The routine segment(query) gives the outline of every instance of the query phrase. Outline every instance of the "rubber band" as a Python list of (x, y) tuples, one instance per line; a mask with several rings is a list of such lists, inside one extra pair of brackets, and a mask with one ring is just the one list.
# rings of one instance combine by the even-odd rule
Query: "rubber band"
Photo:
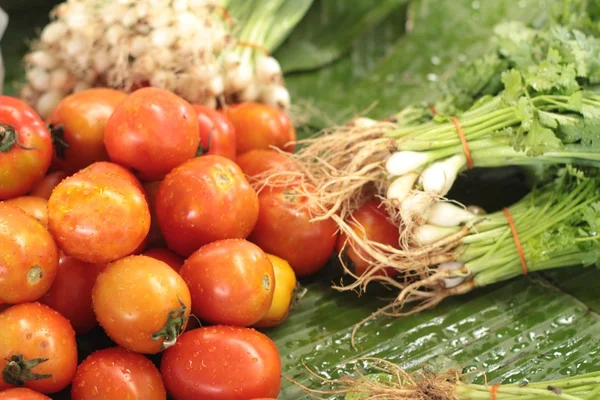
[(435, 117), (436, 115), (437, 117), (438, 113), (436, 109), (433, 105), (431, 105), (428, 107), (431, 112)]
[(503, 212), (509, 224), (513, 237), (520, 259), (522, 267), (522, 271), (523, 275), (528, 275), (528, 269), (527, 262), (525, 256), (518, 234), (514, 221), (508, 209), (504, 207)]
[(497, 392), (501, 385), (502, 384), (494, 384), (490, 389), (490, 400), (496, 400), (497, 396)]
[(248, 42), (243, 41), (239, 41), (238, 40), (237, 45), (241, 46), (248, 47), (262, 51), (266, 56), (269, 56), (270, 54), (269, 50), (268, 50), (264, 47), (260, 45)]
[(473, 167), (473, 162), (468, 144), (463, 130), (462, 129), (458, 120), (456, 117), (451, 117), (451, 120), (455, 127), (459, 135), (463, 148), (464, 153), (467, 159), (467, 165), (468, 169), (472, 169)]

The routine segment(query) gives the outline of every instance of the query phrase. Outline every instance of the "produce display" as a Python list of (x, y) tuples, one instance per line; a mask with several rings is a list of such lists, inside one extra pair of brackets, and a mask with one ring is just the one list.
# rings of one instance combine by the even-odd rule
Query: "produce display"
[[(527, 309), (535, 300), (491, 306), (462, 315), (461, 301), (526, 275), (520, 285), (531, 292), (551, 283), (544, 278), (547, 271), (600, 267), (600, 134), (600, 7), (586, 0), (569, 0), (535, 20), (499, 19), (481, 50), (466, 57), (438, 83), (436, 97), (410, 102), (385, 118), (355, 115), (312, 136), (315, 110), (304, 104), (293, 108), (290, 93), (303, 92), (299, 83), (287, 88), (283, 77), (295, 77), (289, 53), (319, 15), (324, 28), (338, 23), (348, 31), (309, 51), (323, 51), (323, 57), (297, 61), (298, 82), (315, 73), (321, 85), (329, 79), (338, 59), (359, 54), (366, 41), (382, 56), (371, 35), (404, 35), (377, 24), (403, 16), (409, 36), (414, 18), (407, 0), (362, 3), (352, 10), (315, 0), (67, 0), (53, 7), (48, 21), (22, 53), (23, 77), (0, 102), (0, 399), (87, 399), (262, 400), (306, 398), (341, 399), (484, 400), (550, 399), (589, 400), (600, 398), (600, 373), (594, 365), (595, 355), (568, 349), (594, 330), (572, 331), (558, 352), (570, 363), (568, 370), (548, 366), (547, 379), (520, 379), (519, 373), (494, 376), (507, 352), (493, 347), (494, 341), (519, 333), (511, 343), (512, 363), (529, 356), (538, 378), (552, 332), (585, 317), (595, 322), (595, 310), (586, 301), (528, 332), (517, 324), (507, 333), (508, 312)], [(491, 168), (517, 168), (529, 185), (520, 197), (497, 208), (453, 198), (463, 174)], [(470, 365), (461, 354), (462, 349), (489, 335), (491, 344)], [(450, 301), (456, 309), (442, 318), (429, 314)], [(563, 306), (566, 294), (545, 303), (552, 308)], [(471, 323), (477, 320), (490, 321), (482, 330)], [(286, 42), (285, 52), (271, 54)], [(426, 364), (439, 356), (441, 365)], [(532, 351), (528, 341), (542, 343)], [(403, 334), (409, 342), (394, 342)]]

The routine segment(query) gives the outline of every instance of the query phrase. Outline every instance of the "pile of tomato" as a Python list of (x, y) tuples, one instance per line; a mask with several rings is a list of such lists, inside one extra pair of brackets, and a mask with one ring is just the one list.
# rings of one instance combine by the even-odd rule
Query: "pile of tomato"
[[(88, 89), (65, 98), (45, 122), (28, 105), (12, 97), (0, 96), (0, 348), (0, 399), (48, 399), (47, 395), (70, 389), (72, 400), (111, 399), (242, 400), (276, 398), (281, 388), (281, 360), (275, 343), (255, 328), (269, 328), (284, 322), (297, 296), (298, 279), (318, 272), (334, 251), (343, 248), (334, 220), (312, 220), (305, 189), (292, 181), (284, 187), (257, 186), (257, 176), (296, 168), (285, 154), (294, 150), (295, 128), (286, 114), (262, 104), (244, 103), (217, 110), (188, 103), (169, 91), (146, 87), (129, 94), (110, 89)], [(366, 227), (356, 234), (374, 233), (377, 240), (397, 243), (397, 232), (377, 205), (368, 203), (356, 213), (356, 219)], [(100, 326), (115, 345), (92, 353), (79, 363), (76, 336), (86, 334)], [(368, 265), (365, 255), (346, 252), (360, 275)]]

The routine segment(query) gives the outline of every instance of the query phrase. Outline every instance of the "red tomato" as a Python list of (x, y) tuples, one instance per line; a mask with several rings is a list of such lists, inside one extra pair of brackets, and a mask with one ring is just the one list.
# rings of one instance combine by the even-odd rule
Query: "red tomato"
[(147, 256), (129, 256), (110, 264), (98, 277), (92, 292), (93, 308), (100, 324), (111, 339), (121, 346), (139, 353), (154, 354), (174, 343), (178, 335), (185, 330), (191, 307), (190, 292), (181, 276), (163, 262)]
[(166, 245), (165, 241), (160, 230), (156, 214), (156, 195), (158, 191), (161, 181), (154, 181), (150, 182), (145, 182), (143, 186), (145, 192), (151, 215), (151, 224), (149, 233), (147, 237), (147, 246), (154, 247), (165, 247)]
[(115, 347), (94, 352), (83, 361), (78, 368), (72, 383), (71, 394), (71, 400), (88, 400), (92, 399), (113, 400), (165, 400), (167, 395), (160, 373), (154, 364), (144, 356), (127, 350), (121, 347)]
[(327, 262), (335, 247), (338, 234), (338, 226), (332, 219), (311, 222), (312, 214), (305, 196), (299, 186), (291, 186), (286, 188), (266, 188), (259, 194), (260, 213), (255, 227), (249, 238), (266, 252), (282, 258), (289, 262), (297, 276), (307, 276), (319, 271)]
[(273, 297), (275, 286), (274, 270), (270, 260), (264, 252), (257, 246), (243, 239), (232, 239), (214, 242), (204, 246), (190, 256), (186, 261), (180, 272), (190, 290), (192, 297), (192, 312), (199, 318), (213, 324), (219, 324), (239, 326), (249, 326), (259, 321), (269, 310)]
[(195, 104), (192, 106), (196, 112), (199, 120), (201, 147), (199, 153), (211, 155), (218, 155), (236, 161), (236, 138), (235, 129), (232, 123), (221, 113), (209, 107)]
[(98, 325), (92, 306), (92, 299), (91, 295), (93, 286), (99, 273), (105, 268), (105, 264), (89, 264), (72, 257), (67, 256), (61, 251), (57, 275), (52, 285), (48, 291), (40, 300), (40, 302), (49, 306), (68, 319), (72, 325), (77, 334), (86, 334)]
[(176, 344), (163, 353), (160, 369), (168, 392), (178, 400), (245, 400), (258, 397), (275, 397), (280, 393), (281, 363), (277, 346), (265, 335), (252, 329), (226, 326), (212, 326), (193, 330), (182, 334)]
[(0, 200), (24, 195), (30, 191), (35, 183), (43, 179), (50, 166), (52, 155), (52, 141), (50, 133), (42, 120), (31, 107), (19, 99), (7, 96), (0, 96), (0, 172)]
[(239, 155), (236, 161), (246, 176), (251, 177), (256, 177), (268, 171), (272, 173), (293, 171), (297, 169), (295, 163), (283, 154), (273, 149), (255, 149), (246, 153)]
[(268, 149), (271, 145), (282, 149), (288, 150), (291, 148), (285, 146), (290, 140), (290, 127), (285, 124), (280, 111), (273, 107), (259, 103), (240, 103), (224, 109), (224, 114), (231, 122), (235, 128), (237, 144), (237, 153), (238, 155), (254, 149)]
[(106, 148), (111, 160), (119, 164), (138, 171), (143, 180), (157, 180), (161, 178), (174, 168), (194, 157), (200, 143), (198, 118), (192, 106), (184, 100), (171, 92), (163, 89), (149, 87), (138, 90), (131, 94), (122, 102), (118, 105), (107, 123), (104, 140)]
[(254, 227), (258, 214), (258, 197), (241, 170), (233, 161), (222, 157), (209, 155), (191, 160), (169, 173), (160, 185), (156, 198), (157, 219), (163, 235), (170, 249), (186, 258), (202, 246), (217, 240), (233, 238), (246, 238)]
[(35, 184), (29, 194), (31, 196), (41, 197), (42, 198), (49, 199), (50, 196), (54, 188), (64, 179), (69, 175), (63, 171), (57, 171), (48, 174), (40, 181)]
[[(379, 200), (374, 200), (364, 204), (351, 214), (353, 215), (345, 221), (350, 225), (353, 231), (361, 238), (387, 245), (393, 247), (399, 247), (399, 228), (390, 222), (388, 213)], [(337, 241), (336, 250), (339, 253), (343, 252), (342, 256), (347, 267), (351, 269), (356, 275), (361, 276), (368, 270), (371, 264), (368, 260), (372, 260), (366, 251), (355, 245), (351, 239), (349, 240), (346, 234), (342, 233)], [(391, 267), (377, 271), (376, 275), (384, 275), (392, 276), (396, 275), (397, 270)]]
[(179, 273), (183, 264), (185, 260), (176, 254), (171, 251), (167, 249), (161, 248), (152, 248), (154, 249), (149, 249), (144, 252), (143, 255), (156, 259), (165, 263), (171, 267), (175, 272)]
[(129, 170), (117, 164), (110, 162), (101, 161), (92, 164), (81, 170), (89, 173), (100, 174), (110, 173), (111, 174), (118, 175), (130, 181), (137, 188), (143, 193), (145, 194), (144, 187), (137, 177)]
[(50, 287), (57, 273), (58, 263), (58, 249), (52, 237), (40, 222), (17, 207), (0, 202), (0, 302), (12, 304), (35, 301), (44, 295)]
[(54, 310), (39, 303), (26, 303), (13, 306), (0, 313), (0, 370), (4, 371), (0, 379), (0, 391), (13, 386), (23, 386), (42, 393), (55, 393), (67, 387), (72, 380), (77, 366), (77, 349), (75, 337), (75, 333), (67, 319)]
[(21, 196), (4, 201), (6, 203), (17, 207), (24, 211), (29, 215), (39, 220), (46, 229), (48, 226), (47, 199), (39, 197), (31, 196)]
[(129, 180), (121, 176), (109, 172), (99, 173), (91, 172), (84, 169), (60, 183), (53, 192), (48, 202), (49, 228), (60, 248), (68, 255), (89, 263), (107, 263), (129, 255), (141, 244), (149, 232), (150, 222), (150, 213), (144, 194)]
[(0, 400), (51, 400), (51, 398), (44, 395), (40, 393), (27, 388), (13, 388), (0, 392)]
[(71, 174), (97, 161), (105, 161), (109, 160), (104, 144), (104, 135), (107, 122), (117, 106), (128, 96), (124, 93), (110, 88), (94, 88), (71, 94), (63, 99), (54, 110), (49, 121), (53, 128), (52, 132), (55, 142), (55, 163), (62, 169)]

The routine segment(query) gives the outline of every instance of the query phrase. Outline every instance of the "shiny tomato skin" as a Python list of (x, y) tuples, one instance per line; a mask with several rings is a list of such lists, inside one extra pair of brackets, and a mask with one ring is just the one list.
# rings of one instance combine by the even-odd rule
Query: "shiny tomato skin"
[(108, 172), (100, 173), (88, 172), (84, 169), (61, 182), (54, 190), (48, 202), (49, 229), (61, 249), (68, 255), (92, 264), (108, 263), (126, 256), (134, 252), (147, 236), (150, 226), (150, 213), (144, 194), (129, 180), (120, 175)]
[(234, 126), (223, 114), (218, 111), (203, 105), (193, 104), (192, 106), (196, 112), (198, 117), (201, 144), (206, 155), (217, 155), (222, 156), (236, 162), (236, 135)]
[(178, 342), (163, 353), (160, 368), (168, 393), (178, 400), (244, 400), (260, 397), (275, 397), (280, 393), (281, 377), (281, 363), (279, 353), (275, 343), (265, 335), (253, 329), (225, 326), (213, 326), (201, 328), (186, 332), (180, 336)]
[[(23, 386), (45, 394), (58, 392), (68, 386), (74, 376), (77, 365), (77, 348), (74, 331), (67, 319), (51, 308), (36, 302), (16, 305), (0, 313), (0, 371), (6, 368), (7, 360), (16, 355), (22, 355), (25, 360), (30, 360), (39, 358), (47, 359), (31, 369), (32, 373), (43, 375), (51, 373), (52, 377), (36, 380), (27, 380)], [(4, 378), (0, 376), (0, 391), (12, 387)]]
[(0, 142), (3, 142), (0, 152), (0, 196), (0, 200), (24, 195), (32, 189), (33, 185), (42, 180), (49, 168), (52, 158), (52, 141), (50, 133), (39, 115), (28, 105), (17, 98), (0, 95)]
[(80, 92), (74, 93), (64, 98), (52, 112), (49, 122), (54, 127), (54, 131), (61, 134), (60, 141), (55, 142), (54, 162), (67, 173), (72, 174), (97, 161), (108, 161), (109, 158), (104, 145), (104, 135), (107, 122), (117, 106), (128, 96), (124, 93), (110, 88), (92, 88)]
[(103, 161), (99, 161), (92, 164), (81, 170), (87, 173), (98, 174), (103, 174), (108, 173), (121, 176), (129, 181), (137, 188), (143, 193), (145, 192), (143, 184), (139, 180), (131, 171), (117, 164), (110, 162)]
[(92, 305), (92, 289), (97, 277), (106, 266), (105, 264), (89, 264), (72, 257), (67, 256), (61, 252), (59, 261), (58, 272), (51, 287), (48, 291), (40, 300), (40, 302), (52, 308), (69, 320), (73, 328), (77, 334), (86, 334), (98, 325)]
[(63, 180), (69, 175), (63, 171), (56, 171), (50, 173), (44, 177), (41, 181), (37, 182), (29, 193), (29, 196), (33, 196), (40, 197), (45, 199), (49, 199), (52, 192), (55, 187)]
[(0, 392), (0, 400), (51, 400), (51, 398), (40, 393), (27, 388), (21, 387), (13, 388)]
[[(153, 334), (163, 329), (171, 311), (182, 310), (178, 315), (180, 320), (174, 321), (183, 333), (190, 313), (191, 302), (190, 292), (181, 276), (163, 262), (150, 257), (140, 255), (138, 256), (129, 256), (109, 264), (98, 277), (92, 291), (92, 299), (94, 311), (100, 324), (111, 339), (124, 348), (140, 353), (153, 354), (160, 352), (165, 338), (152, 339)], [(180, 302), (186, 307), (184, 311)]]
[(167, 175), (160, 185), (156, 198), (156, 210), (159, 226), (169, 248), (181, 256), (187, 257), (202, 246), (218, 240), (234, 238), (246, 238), (254, 227), (258, 214), (258, 196), (248, 182), (240, 168), (232, 161), (223, 157), (210, 155), (190, 160)]
[(179, 273), (184, 263), (184, 259), (173, 252), (167, 249), (163, 248), (154, 248), (144, 251), (143, 255), (156, 259), (165, 263), (171, 267), (175, 272)]
[(138, 171), (141, 179), (146, 180), (158, 180), (165, 176), (169, 171), (195, 156), (200, 142), (198, 117), (190, 104), (170, 91), (158, 88), (147, 87), (138, 90), (128, 95), (126, 99), (119, 104), (110, 118), (106, 127), (104, 142), (110, 158), (113, 162)]
[(277, 326), (284, 322), (288, 316), (295, 299), (297, 284), (295, 273), (287, 261), (267, 253), (267, 255), (273, 266), (275, 281), (275, 288), (271, 305), (267, 313), (257, 322), (252, 325), (257, 328), (265, 328)]
[(71, 394), (71, 400), (165, 400), (167, 396), (163, 381), (157, 368), (149, 359), (142, 355), (132, 352), (121, 347), (114, 347), (94, 352), (83, 361), (78, 368), (72, 383)]
[(237, 326), (249, 326), (259, 321), (267, 312), (271, 305), (275, 288), (274, 270), (270, 260), (262, 250), (254, 244), (242, 239), (230, 239), (214, 242), (204, 246), (190, 256), (186, 261), (180, 272), (190, 290), (192, 297), (192, 311), (197, 317), (210, 323)]
[[(352, 229), (359, 237), (397, 248), (399, 244), (399, 228), (389, 221), (389, 215), (379, 200), (373, 200), (364, 204), (351, 214), (353, 215), (346, 221)], [(353, 245), (352, 240), (343, 232), (339, 237), (336, 246), (336, 251), (339, 253), (343, 252), (344, 263), (358, 276), (363, 275), (370, 267), (370, 257), (365, 250)], [(374, 274), (381, 275), (393, 276), (397, 274), (397, 270), (391, 267), (379, 270)]]
[(31, 196), (22, 196), (14, 198), (5, 201), (6, 204), (9, 204), (17, 207), (24, 211), (29, 215), (35, 218), (42, 223), (42, 224), (46, 229), (48, 226), (47, 199), (39, 197)]
[(44, 295), (50, 287), (57, 273), (58, 263), (58, 248), (53, 238), (40, 222), (15, 206), (0, 202), (0, 262), (0, 303), (7, 303), (12, 304), (35, 301)]
[(266, 104), (256, 103), (241, 103), (227, 107), (223, 112), (228, 120), (232, 123), (235, 129), (237, 142), (237, 155), (242, 154), (253, 149), (267, 149), (273, 146), (283, 149), (289, 141), (290, 137), (290, 132), (289, 127), (285, 126), (279, 110)]
[(249, 240), (255, 243), (266, 252), (277, 256), (289, 262), (298, 277), (308, 276), (317, 272), (326, 264), (335, 247), (338, 235), (338, 226), (332, 219), (311, 222), (312, 214), (307, 204), (307, 200), (299, 186), (290, 186), (283, 188), (266, 187), (259, 195), (259, 218)]
[(246, 176), (250, 178), (261, 175), (268, 171), (273, 173), (293, 171), (297, 169), (296, 164), (283, 154), (273, 149), (254, 149), (246, 153), (239, 155), (236, 161)]

